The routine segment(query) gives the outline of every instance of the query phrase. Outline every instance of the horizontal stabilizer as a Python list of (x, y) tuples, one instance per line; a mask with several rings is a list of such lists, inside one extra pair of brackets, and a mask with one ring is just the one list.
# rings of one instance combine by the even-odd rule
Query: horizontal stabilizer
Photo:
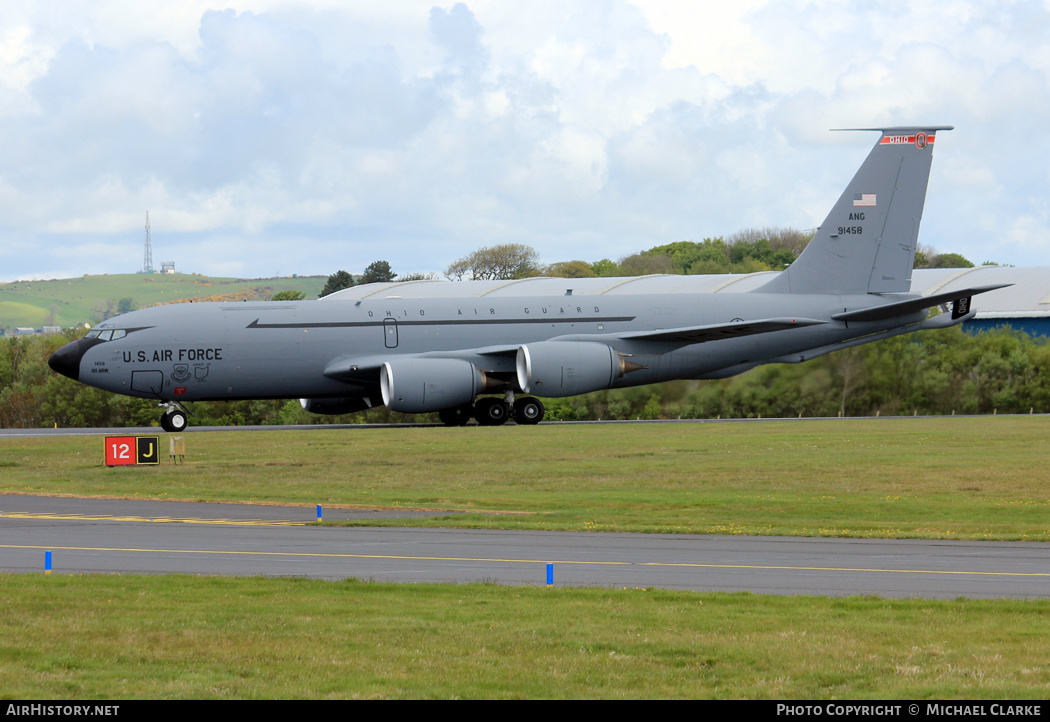
[(774, 318), (748, 322), (735, 322), (731, 323), (620, 334), (617, 338), (641, 341), (668, 342), (690, 344), (741, 337), (823, 324), (827, 321), (799, 318), (795, 319), (783, 318)]
[(832, 320), (843, 321), (879, 321), (910, 314), (945, 303), (953, 302), (971, 298), (972, 296), (1012, 285), (1013, 284), (995, 284), (954, 291), (940, 293), (934, 295), (909, 299), (872, 307), (832, 315)]

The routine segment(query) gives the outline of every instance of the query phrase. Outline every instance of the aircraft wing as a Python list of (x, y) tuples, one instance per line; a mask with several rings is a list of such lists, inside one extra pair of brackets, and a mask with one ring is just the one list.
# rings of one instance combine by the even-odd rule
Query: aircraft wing
[(629, 340), (692, 344), (754, 335), (827, 323), (820, 320), (800, 318), (772, 318), (747, 322), (743, 321), (709, 325), (617, 334), (617, 338)]
[[(341, 356), (328, 363), (323, 372), (325, 376), (345, 382), (360, 385), (374, 385), (378, 383), (379, 375), (382, 365), (397, 356), (388, 353), (387, 355), (353, 356)], [(472, 356), (498, 356), (514, 359), (520, 345), (500, 345), (471, 349), (461, 349), (446, 351), (419, 353), (418, 358), (460, 358)]]
[(323, 372), (326, 377), (364, 385), (377, 383), (378, 375), (382, 364), (390, 357), (382, 356), (371, 356), (367, 357), (344, 357), (336, 358), (327, 365)]
[[(827, 323), (820, 320), (800, 318), (774, 318), (747, 322), (738, 322), (616, 334), (604, 337), (598, 336), (583, 339), (608, 342), (612, 338), (639, 341), (662, 342), (680, 344), (693, 344), (748, 336)], [(390, 357), (389, 355), (360, 357), (342, 357), (335, 359), (326, 366), (323, 374), (327, 377), (361, 385), (373, 385), (377, 382), (379, 370)], [(461, 358), (465, 355), (503, 357), (514, 358), (520, 345), (500, 345), (477, 348), (419, 354), (421, 357), (438, 358)]]
[(963, 314), (969, 311), (969, 300), (972, 296), (1012, 285), (1013, 284), (995, 284), (936, 294), (929, 296), (908, 299), (887, 304), (832, 315), (832, 320), (843, 321), (878, 321), (912, 313), (944, 303), (966, 301), (959, 310)]

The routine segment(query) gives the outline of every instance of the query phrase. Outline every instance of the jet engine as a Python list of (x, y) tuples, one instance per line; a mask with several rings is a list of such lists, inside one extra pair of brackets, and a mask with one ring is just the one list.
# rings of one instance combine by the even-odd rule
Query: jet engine
[(627, 360), (624, 356), (605, 344), (585, 341), (549, 341), (519, 346), (516, 358), (516, 369), (518, 384), (523, 391), (545, 397), (566, 397), (609, 388), (615, 380), (627, 373), (644, 367)]
[(492, 385), (486, 375), (470, 362), (458, 359), (434, 358), (400, 358), (383, 364), (380, 375), (380, 387), (384, 404), (392, 410), (407, 413), (419, 413), (446, 409), (471, 403), (478, 394), (482, 393)]
[(337, 415), (358, 412), (372, 407), (371, 399), (359, 397), (328, 397), (326, 398), (300, 399), (301, 406), (308, 412), (316, 414)]

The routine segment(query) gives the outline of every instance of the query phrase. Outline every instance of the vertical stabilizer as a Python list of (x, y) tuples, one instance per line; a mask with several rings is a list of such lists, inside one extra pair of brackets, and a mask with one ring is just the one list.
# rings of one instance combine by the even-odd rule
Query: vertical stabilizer
[(901, 127), (863, 129), (880, 131), (882, 135), (805, 250), (789, 268), (757, 291), (802, 294), (837, 294), (896, 293), (909, 292), (919, 226), (924, 204), (936, 131), (951, 130), (951, 126)]

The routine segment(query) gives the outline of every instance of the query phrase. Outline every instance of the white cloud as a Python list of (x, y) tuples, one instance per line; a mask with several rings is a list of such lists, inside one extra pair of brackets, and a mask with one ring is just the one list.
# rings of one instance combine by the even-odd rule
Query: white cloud
[(71, 267), (55, 258), (79, 259), (88, 271), (130, 272), (140, 265), (143, 214), (150, 208), (159, 257), (174, 258), (184, 270), (249, 274), (357, 271), (381, 257), (398, 270), (436, 270), (481, 245), (520, 241), (537, 246), (545, 260), (613, 258), (673, 240), (728, 234), (747, 226), (818, 224), (868, 149), (875, 136), (827, 132), (828, 128), (921, 122), (957, 125), (939, 141), (921, 240), (941, 250), (1021, 265), (1050, 264), (1050, 222), (1042, 210), (1050, 158), (1045, 119), (1050, 113), (1050, 13), (1044, 3), (931, 1), (913, 6), (802, 0), (679, 3), (672, 0), (541, 0), (522, 6), (488, 0), (459, 4), (268, 0), (160, 2), (131, 7), (123, 1), (66, 2), (0, 8), (0, 132), (11, 141), (0, 145), (0, 229), (8, 241), (0, 259), (0, 279), (35, 274), (37, 269)]

